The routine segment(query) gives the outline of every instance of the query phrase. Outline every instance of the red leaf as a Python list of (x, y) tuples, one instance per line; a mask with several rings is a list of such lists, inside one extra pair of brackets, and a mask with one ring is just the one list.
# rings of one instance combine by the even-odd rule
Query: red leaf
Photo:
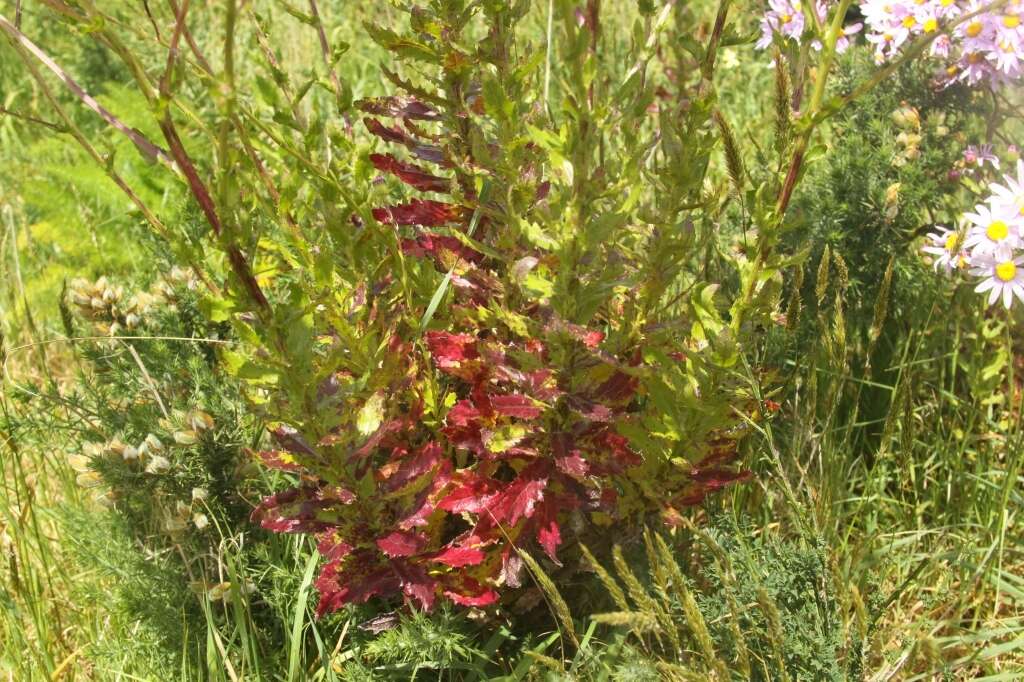
[(383, 172), (391, 173), (407, 184), (421, 191), (448, 192), (450, 188), (449, 180), (431, 174), (412, 164), (402, 162), (389, 155), (377, 154), (370, 154), (369, 158), (374, 167)]
[(479, 409), (469, 400), (460, 400), (453, 405), (446, 416), (446, 422), (452, 426), (462, 428), (470, 426), (477, 426), (482, 415)]
[(642, 460), (629, 446), (627, 438), (609, 429), (605, 429), (598, 440), (601, 443), (610, 450), (617, 464), (628, 467), (640, 464)]
[(273, 532), (292, 533), (320, 532), (331, 527), (331, 523), (318, 519), (318, 512), (337, 503), (335, 499), (322, 499), (320, 492), (307, 488), (293, 488), (264, 498), (251, 514), (251, 520), (258, 523), (264, 528)]
[(449, 547), (433, 558), (434, 561), (444, 564), (454, 568), (459, 568), (470, 565), (476, 565), (481, 563), (486, 556), (482, 550), (474, 548), (460, 547)]
[(428, 525), (430, 516), (436, 511), (436, 501), (440, 491), (446, 488), (451, 479), (452, 463), (448, 460), (442, 460), (434, 475), (429, 487), (418, 494), (410, 507), (413, 511), (400, 520), (397, 525), (402, 530), (409, 530), (415, 527)]
[(386, 141), (403, 144), (419, 159), (447, 166), (452, 165), (445, 160), (443, 151), (438, 146), (422, 143), (400, 130), (383, 125), (379, 120), (365, 117), (364, 122), (370, 133)]
[(480, 253), (460, 242), (457, 238), (449, 236), (429, 234), (422, 234), (413, 239), (403, 239), (402, 244), (402, 249), (405, 253), (420, 257), (432, 257), (441, 265), (447, 265), (443, 261), (446, 253), (450, 253), (457, 257), (470, 263), (479, 263), (484, 259)]
[(345, 542), (335, 530), (329, 530), (317, 536), (318, 543), (317, 548), (318, 552), (329, 562), (339, 562), (353, 550), (353, 546)]
[(374, 596), (392, 594), (400, 588), (400, 579), (390, 567), (382, 566), (373, 562), (372, 552), (364, 550), (350, 556), (343, 571), (339, 562), (326, 563), (315, 584), (320, 596), (317, 608), (318, 617), (352, 603), (363, 603)]
[(284, 471), (293, 472), (300, 471), (301, 467), (290, 453), (280, 450), (265, 450), (253, 454), (262, 462), (260, 463), (269, 468)]
[(543, 408), (539, 406), (531, 399), (525, 396), (516, 394), (502, 395), (490, 396), (490, 402), (494, 411), (502, 415), (524, 419), (534, 419), (542, 414)]
[(416, 140), (410, 137), (405, 133), (397, 129), (388, 127), (383, 124), (378, 120), (370, 118), (364, 118), (364, 123), (370, 133), (386, 141), (404, 144), (411, 146), (416, 144)]
[(537, 538), (539, 543), (551, 560), (560, 565), (556, 555), (557, 547), (561, 544), (562, 540), (559, 527), (555, 517), (545, 521), (538, 527)]
[(282, 448), (291, 453), (307, 455), (313, 457), (318, 457), (317, 453), (301, 434), (293, 427), (286, 425), (281, 425), (271, 431), (271, 433), (275, 440)]
[(497, 522), (506, 522), (511, 525), (515, 525), (521, 518), (528, 518), (533, 515), (536, 504), (542, 500), (547, 486), (547, 478), (543, 478), (526, 480), (522, 475), (506, 488), (488, 508)]
[(404, 460), (395, 473), (387, 479), (387, 486), (390, 491), (398, 490), (409, 483), (434, 470), (439, 463), (442, 452), (440, 445), (434, 442), (429, 442), (421, 448), (414, 458)]
[(580, 456), (579, 451), (575, 450), (567, 456), (555, 458), (556, 468), (564, 474), (577, 478), (583, 478), (589, 472), (589, 464)]
[(405, 557), (412, 556), (420, 552), (427, 543), (426, 537), (418, 533), (396, 531), (376, 540), (376, 544), (381, 551), (390, 557)]
[(496, 483), (490, 479), (474, 477), (456, 488), (438, 503), (438, 507), (453, 514), (468, 513), (479, 514), (487, 507), (495, 496)]
[(494, 590), (488, 587), (482, 585), (477, 581), (470, 578), (463, 578), (460, 591), (448, 590), (444, 590), (443, 594), (455, 603), (463, 606), (478, 607), (486, 606), (495, 603), (498, 599), (498, 593)]
[(418, 225), (428, 227), (437, 227), (447, 225), (460, 220), (463, 212), (462, 206), (430, 200), (420, 200), (414, 199), (410, 203), (405, 204), (373, 209), (372, 214), (375, 220), (382, 223), (390, 223), (398, 225)]
[(632, 397), (636, 392), (639, 385), (639, 381), (636, 377), (632, 377), (622, 372), (616, 372), (596, 390), (595, 396), (598, 400), (618, 402), (624, 401)]
[(720, 468), (711, 468), (713, 469), (698, 470), (691, 473), (690, 478), (701, 485), (705, 490), (712, 491), (723, 488), (733, 483), (739, 482), (748, 479), (751, 475), (751, 471), (736, 471)]
[(440, 331), (431, 331), (426, 333), (426, 343), (433, 359), (440, 369), (457, 368), (462, 362), (480, 357), (476, 348), (477, 338), (469, 334), (456, 334)]
[(437, 582), (430, 577), (422, 566), (402, 561), (395, 561), (392, 565), (401, 582), (401, 588), (406, 597), (419, 602), (423, 609), (427, 611), (431, 610), (436, 598)]

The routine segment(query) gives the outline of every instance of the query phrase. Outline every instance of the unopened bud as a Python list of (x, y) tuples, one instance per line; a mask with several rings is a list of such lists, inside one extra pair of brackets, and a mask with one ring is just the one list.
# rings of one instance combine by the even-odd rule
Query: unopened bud
[(82, 473), (88, 472), (90, 469), (91, 458), (84, 455), (75, 453), (68, 456), (68, 463), (74, 471)]
[(80, 473), (76, 478), (76, 482), (80, 487), (90, 488), (99, 486), (102, 482), (100, 475), (96, 472), (92, 471), (86, 471), (88, 472)]
[(208, 414), (200, 410), (194, 410), (189, 415), (189, 425), (196, 431), (202, 431), (212, 429), (214, 425), (214, 419)]
[(194, 431), (178, 431), (173, 434), (173, 438), (176, 443), (180, 445), (194, 445), (198, 440), (198, 434)]
[(170, 461), (166, 458), (160, 455), (156, 455), (151, 458), (145, 470), (148, 473), (155, 474), (162, 473), (170, 468)]

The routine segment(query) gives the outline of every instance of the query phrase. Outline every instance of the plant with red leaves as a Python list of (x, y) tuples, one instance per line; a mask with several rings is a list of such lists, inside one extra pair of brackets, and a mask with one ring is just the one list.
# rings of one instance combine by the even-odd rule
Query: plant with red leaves
[[(405, 37), (371, 26), (372, 37), (397, 56), (438, 70), (429, 90), (384, 71), (403, 94), (357, 102), (367, 131), (393, 149), (366, 156), (375, 171), (428, 195), (373, 208), (363, 230), (399, 245), (393, 273), (368, 283), (349, 313), (324, 329), (339, 367), (330, 367), (319, 391), (337, 416), (328, 432), (308, 432), (308, 440), (282, 426), (274, 432), (278, 445), (303, 465), (301, 486), (264, 500), (253, 515), (268, 530), (315, 534), (326, 563), (317, 582), (321, 613), (377, 597), (401, 596), (409, 603), (428, 610), (442, 597), (461, 605), (486, 606), (523, 583), (521, 552), (536, 547), (556, 566), (579, 538), (599, 536), (608, 526), (641, 522), (653, 513), (676, 523), (683, 507), (700, 504), (707, 494), (748, 476), (731, 466), (740, 429), (732, 407), (751, 404), (728, 374), (736, 359), (734, 330), (720, 320), (711, 288), (688, 272), (687, 255), (700, 238), (663, 202), (693, 193), (704, 177), (674, 183), (669, 196), (641, 198), (621, 189), (672, 174), (655, 167), (608, 161), (602, 152), (633, 159), (641, 138), (616, 134), (616, 117), (632, 116), (638, 126), (651, 124), (639, 108), (654, 87), (630, 76), (621, 88), (587, 82), (581, 74), (598, 55), (597, 28), (561, 9), (570, 75), (561, 129), (551, 127), (538, 96), (536, 63), (516, 58), (514, 29), (529, 4), (485, 3), (475, 11), (457, 0), (446, 0), (412, 13), (413, 32)], [(693, 140), (705, 164), (715, 140), (704, 133), (709, 112), (686, 116), (674, 134)], [(360, 337), (380, 340), (361, 364), (352, 362), (367, 346), (346, 356), (345, 345)], [(280, 467), (281, 456), (268, 451), (264, 463)], [(697, 295), (688, 297), (680, 284), (686, 280)]]
[[(184, 181), (214, 240), (215, 249), (166, 229), (153, 212), (142, 212), (206, 285), (205, 311), (213, 322), (230, 322), (237, 343), (222, 351), (227, 369), (245, 382), (253, 410), (266, 420), (273, 442), (258, 458), (295, 484), (258, 504), (252, 518), (272, 532), (313, 534), (325, 562), (317, 581), (320, 614), (374, 598), (397, 599), (427, 610), (443, 599), (467, 606), (490, 606), (523, 583), (523, 552), (534, 552), (571, 571), (580, 539), (596, 547), (609, 528), (628, 530), (657, 517), (672, 525), (709, 494), (748, 476), (735, 463), (745, 423), (760, 413), (757, 374), (747, 362), (778, 304), (783, 260), (776, 254), (785, 206), (803, 161), (764, 163), (756, 190), (749, 191), (736, 140), (715, 104), (713, 75), (719, 44), (740, 39), (728, 30), (728, 1), (701, 27), (682, 3), (640, 3), (632, 44), (607, 50), (598, 0), (551, 2), (553, 39), (548, 51), (523, 43), (519, 25), (534, 6), (527, 0), (433, 0), (408, 4), (408, 32), (367, 25), (367, 34), (394, 57), (403, 73), (380, 67), (395, 93), (357, 102), (333, 68), (336, 57), (317, 12), (296, 17), (318, 29), (326, 70), (298, 88), (280, 67), (258, 12), (251, 26), (268, 70), (251, 94), (238, 89), (232, 59), (214, 68), (189, 34), (187, 2), (175, 12), (165, 70), (157, 88), (137, 62), (128, 68), (149, 100), (171, 152), (143, 146)], [(195, 69), (224, 96), (198, 120), (179, 114), (198, 110), (172, 87)], [(112, 23), (93, 4), (63, 15), (111, 46), (123, 45)], [(232, 55), (237, 6), (228, 4), (224, 55)], [(216, 153), (206, 160), (189, 155), (197, 138)], [(330, 94), (330, 111), (310, 103), (322, 87)], [(791, 152), (788, 132), (773, 146), (780, 155)], [(724, 168), (713, 158), (716, 144), (725, 148)]]

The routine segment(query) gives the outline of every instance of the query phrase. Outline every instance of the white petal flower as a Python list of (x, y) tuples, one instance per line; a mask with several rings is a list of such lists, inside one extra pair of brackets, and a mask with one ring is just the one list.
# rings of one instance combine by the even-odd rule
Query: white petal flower
[(989, 292), (988, 304), (992, 305), (1001, 298), (1005, 308), (1009, 309), (1015, 296), (1024, 304), (1024, 256), (1017, 256), (1016, 258), (1008, 259), (991, 258), (979, 263), (971, 271), (972, 275), (985, 277), (974, 290), (979, 293)]

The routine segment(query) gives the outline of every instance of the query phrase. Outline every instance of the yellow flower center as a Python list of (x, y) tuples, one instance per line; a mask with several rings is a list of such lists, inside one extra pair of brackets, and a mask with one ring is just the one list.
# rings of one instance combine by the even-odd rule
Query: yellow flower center
[(787, 14), (786, 14), (781, 17), (783, 22), (781, 23), (786, 24), (790, 23), (793, 19), (793, 15)]
[(923, 26), (923, 30), (927, 33), (933, 32), (937, 30), (938, 26), (937, 19), (933, 18), (929, 18), (924, 22)]
[(952, 253), (956, 251), (959, 245), (959, 238), (956, 233), (952, 233), (946, 238), (944, 246), (947, 252)]
[(979, 21), (974, 21), (967, 26), (966, 32), (969, 37), (976, 37), (980, 34), (983, 29), (983, 24)]
[(912, 28), (917, 24), (916, 19), (913, 15), (909, 15), (903, 19), (902, 23), (904, 27), (908, 28)]
[(1007, 238), (1009, 234), (1008, 224), (1001, 220), (995, 220), (986, 229), (986, 236), (993, 241), (1000, 241)]
[(981, 53), (976, 52), (970, 53), (967, 57), (967, 61), (971, 64), (975, 64), (979, 63), (983, 60), (983, 56)]
[(1020, 18), (1015, 15), (1005, 15), (1003, 18), (1003, 24), (1006, 28), (1011, 29), (1017, 28), (1020, 24)]
[(941, 3), (943, 7), (948, 7), (953, 4), (956, 0), (941, 0)]
[(996, 277), (1003, 282), (1009, 282), (1015, 279), (1017, 269), (1017, 265), (1011, 260), (1009, 260), (996, 265), (995, 270)]

